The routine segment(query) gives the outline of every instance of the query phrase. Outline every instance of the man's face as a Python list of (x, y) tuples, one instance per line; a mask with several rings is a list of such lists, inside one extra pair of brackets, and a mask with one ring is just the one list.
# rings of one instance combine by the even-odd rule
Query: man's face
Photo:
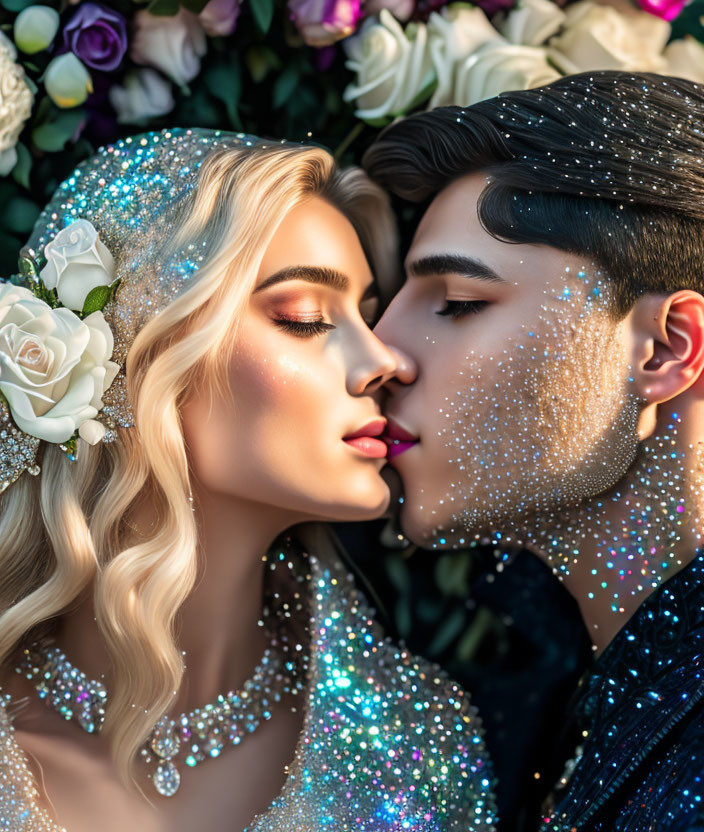
[(515, 527), (605, 491), (621, 479), (636, 456), (639, 403), (629, 381), (630, 332), (625, 319), (617, 321), (608, 306), (610, 288), (594, 262), (547, 246), (499, 242), (481, 227), (477, 214), (477, 199), (488, 182), (484, 174), (470, 174), (451, 184), (436, 197), (420, 223), (407, 258), (407, 280), (376, 327), (376, 334), (389, 345), (402, 349), (416, 361), (419, 373), (413, 384), (390, 383), (386, 414), (392, 421), (391, 438), (405, 438), (392, 423), (420, 439), (416, 444), (400, 441), (390, 457), (405, 486), (401, 522), (405, 534), (418, 544), (443, 547), (457, 545)]

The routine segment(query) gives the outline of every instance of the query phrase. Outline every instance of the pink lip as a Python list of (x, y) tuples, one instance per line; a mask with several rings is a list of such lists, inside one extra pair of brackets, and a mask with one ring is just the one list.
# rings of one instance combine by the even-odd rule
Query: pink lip
[(388, 457), (390, 460), (408, 450), (418, 444), (420, 440), (392, 419), (388, 419), (387, 426), (383, 438), (388, 447)]
[(387, 444), (381, 439), (375, 438), (382, 434), (386, 426), (386, 419), (379, 418), (374, 420), (358, 430), (343, 437), (344, 442), (366, 456), (372, 458), (385, 458), (387, 455)]

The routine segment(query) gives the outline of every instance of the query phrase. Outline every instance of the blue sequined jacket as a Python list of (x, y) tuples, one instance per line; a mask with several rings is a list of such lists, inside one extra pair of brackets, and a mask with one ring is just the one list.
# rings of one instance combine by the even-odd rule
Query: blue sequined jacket
[(693, 562), (661, 586), (643, 604), (597, 660), (581, 684), (574, 710), (574, 733), (582, 738), (582, 745), (555, 792), (541, 828), (546, 832), (704, 832), (704, 550), (699, 550)]

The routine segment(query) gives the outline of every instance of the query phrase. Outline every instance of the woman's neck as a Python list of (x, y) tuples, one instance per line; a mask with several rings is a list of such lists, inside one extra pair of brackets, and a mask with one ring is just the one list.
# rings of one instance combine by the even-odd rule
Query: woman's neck
[[(214, 701), (218, 694), (241, 688), (261, 658), (266, 646), (266, 633), (259, 624), (262, 612), (263, 557), (280, 532), (301, 519), (265, 506), (210, 493), (198, 492), (194, 490), (199, 539), (199, 566), (196, 584), (179, 611), (176, 621), (176, 637), (178, 648), (184, 652), (185, 674), (171, 711), (178, 714)], [(92, 595), (86, 594), (74, 609), (62, 617), (56, 635), (57, 643), (73, 664), (94, 679), (104, 678), (109, 691), (110, 686), (108, 658), (94, 616)], [(149, 505), (144, 505), (128, 519), (137, 537), (147, 538), (153, 523), (153, 513)]]

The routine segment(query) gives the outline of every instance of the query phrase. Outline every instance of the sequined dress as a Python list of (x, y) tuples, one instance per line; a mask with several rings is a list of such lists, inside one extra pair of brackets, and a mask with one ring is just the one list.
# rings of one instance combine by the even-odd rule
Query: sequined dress
[[(370, 832), (439, 832), (446, 830), (494, 830), (496, 819), (492, 774), (478, 716), (467, 695), (432, 664), (419, 660), (381, 636), (363, 596), (336, 556), (311, 558), (310, 609), (311, 656), (305, 720), (292, 765), (282, 791), (265, 812), (254, 819), (246, 832), (313, 832), (319, 830)], [(15, 740), (6, 709), (0, 704), (0, 830), (15, 832), (67, 832), (46, 814), (37, 801), (37, 791), (22, 751)]]
[(569, 772), (553, 796), (554, 805), (544, 819), (542, 832), (704, 832), (704, 606), (704, 550), (699, 550), (693, 561), (648, 597), (587, 673), (576, 698), (573, 713), (574, 736), (580, 738), (581, 746)]

